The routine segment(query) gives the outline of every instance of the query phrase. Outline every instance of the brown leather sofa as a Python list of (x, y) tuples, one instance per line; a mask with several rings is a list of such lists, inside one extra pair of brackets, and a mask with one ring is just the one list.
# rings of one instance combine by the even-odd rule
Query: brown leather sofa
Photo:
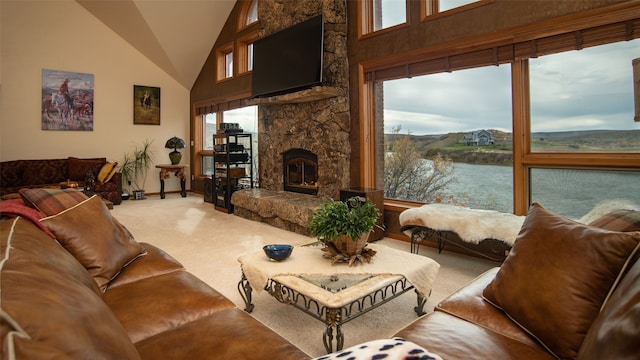
[(631, 231), (623, 235), (605, 230), (593, 229), (554, 215), (535, 204), (530, 211), (511, 252), (501, 267), (489, 270), (439, 304), (434, 311), (400, 330), (395, 336), (409, 340), (446, 359), (638, 359), (640, 351), (640, 262), (636, 261), (639, 255), (640, 229), (640, 211), (620, 210), (604, 216), (590, 224), (597, 227), (617, 231)]
[[(61, 183), (69, 181), (78, 183), (79, 188), (84, 187), (86, 173), (91, 172), (97, 180), (99, 172), (107, 162), (106, 158), (89, 158), (85, 159), (73, 157), (62, 159), (15, 160), (0, 162), (0, 196), (5, 197), (12, 194), (16, 195), (21, 188), (52, 188), (59, 187)], [(122, 174), (116, 171), (109, 180), (103, 183), (96, 181), (93, 188), (95, 193), (117, 205), (122, 202)]]
[[(0, 220), (1, 252), (0, 330), (2, 359), (282, 359), (308, 359), (306, 354), (239, 308), (218, 292), (188, 272), (172, 256), (149, 244), (136, 242), (128, 231), (114, 219), (99, 198), (93, 197), (36, 225), (22, 217)], [(41, 224), (56, 237), (58, 242), (40, 228)], [(107, 249), (100, 246), (107, 241), (114, 244)]]
[[(0, 297), (0, 336), (3, 359), (23, 358), (144, 359), (309, 359), (306, 354), (235, 306), (232, 302), (185, 270), (177, 261), (161, 250), (149, 244), (136, 242), (128, 231), (114, 219), (99, 198), (94, 197), (62, 212), (53, 211), (37, 225), (21, 217), (0, 221)], [(640, 212), (624, 210), (606, 215), (588, 227), (560, 217), (534, 204), (511, 251), (501, 267), (490, 270), (440, 303), (433, 312), (413, 322), (395, 334), (445, 359), (637, 359), (640, 335), (640, 264), (637, 260), (640, 249)], [(347, 358), (337, 352), (334, 358)], [(106, 241), (112, 246), (101, 247)]]

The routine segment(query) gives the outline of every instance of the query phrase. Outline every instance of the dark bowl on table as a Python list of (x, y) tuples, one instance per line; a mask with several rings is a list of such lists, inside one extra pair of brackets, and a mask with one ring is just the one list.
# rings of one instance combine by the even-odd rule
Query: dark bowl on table
[(272, 244), (270, 245), (264, 245), (263, 249), (267, 257), (268, 257), (272, 260), (277, 261), (283, 261), (291, 255), (294, 246), (289, 245), (279, 244)]

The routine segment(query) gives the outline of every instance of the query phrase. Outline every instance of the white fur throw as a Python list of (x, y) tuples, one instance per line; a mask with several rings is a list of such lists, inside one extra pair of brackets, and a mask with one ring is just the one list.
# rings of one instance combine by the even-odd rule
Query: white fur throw
[[(443, 204), (428, 204), (423, 206), (406, 210), (400, 214), (399, 219), (401, 227), (418, 226), (428, 227), (434, 230), (455, 232), (463, 241), (476, 244), (485, 239), (494, 239), (503, 241), (512, 246), (526, 217), (489, 210), (470, 209), (465, 207)], [(411, 237), (411, 231), (407, 229), (404, 233)]]

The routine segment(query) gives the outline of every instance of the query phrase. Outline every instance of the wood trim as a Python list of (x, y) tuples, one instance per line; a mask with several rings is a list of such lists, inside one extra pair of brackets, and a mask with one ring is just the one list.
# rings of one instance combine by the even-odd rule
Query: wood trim
[(513, 62), (511, 70), (512, 76), (512, 142), (513, 156), (513, 210), (516, 215), (525, 215), (529, 206), (529, 198), (528, 171), (522, 160), (528, 151), (529, 147), (529, 138), (528, 136), (530, 127), (529, 122), (529, 76), (528, 78), (529, 65), (528, 60)]
[[(226, 77), (226, 56), (229, 52), (234, 53), (234, 42), (230, 42), (216, 49), (217, 71), (216, 76), (217, 78), (217, 82), (219, 82), (233, 78), (233, 72), (230, 77)], [(238, 65), (237, 64), (233, 64), (234, 68)]]
[(359, 88), (361, 93), (359, 97), (360, 101), (360, 114), (359, 118), (360, 130), (360, 178), (359, 185), (368, 188), (376, 188), (375, 180), (376, 176), (375, 147), (375, 100), (374, 83), (365, 81), (363, 69), (359, 65), (358, 78)]
[(236, 43), (237, 51), (237, 67), (239, 75), (245, 74), (249, 72), (248, 63), (249, 57), (248, 46), (256, 41), (259, 37), (258, 29), (252, 32), (237, 39)]
[[(365, 72), (380, 71), (384, 70), (389, 71), (397, 67), (404, 67), (405, 65), (439, 59), (451, 58), (462, 54), (485, 51), (501, 47), (503, 51), (508, 52), (510, 46), (516, 44), (592, 28), (640, 19), (640, 0), (634, 0), (588, 11), (563, 16), (523, 26), (513, 29), (507, 29), (492, 33), (444, 43), (403, 53), (396, 54), (361, 62)], [(631, 35), (635, 37), (640, 36), (639, 31), (632, 31)]]
[(487, 5), (494, 2), (496, 0), (480, 0), (440, 12), (439, 9), (439, 0), (422, 0), (420, 4), (421, 6), (421, 21), (430, 21), (437, 18), (448, 16), (473, 9), (479, 7)]

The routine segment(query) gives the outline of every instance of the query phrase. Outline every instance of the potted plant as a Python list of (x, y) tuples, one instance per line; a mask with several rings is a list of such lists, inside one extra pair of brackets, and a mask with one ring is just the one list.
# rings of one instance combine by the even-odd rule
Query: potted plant
[(125, 180), (129, 186), (134, 185), (133, 195), (136, 200), (144, 198), (144, 188), (146, 181), (148, 170), (152, 163), (152, 152), (150, 148), (153, 141), (145, 140), (139, 148), (136, 144), (132, 154), (125, 153), (120, 168), (124, 182)]
[(309, 220), (308, 230), (310, 234), (317, 237), (326, 246), (322, 249), (325, 257), (332, 258), (332, 263), (343, 261), (353, 265), (357, 260), (369, 262), (375, 251), (365, 248), (370, 233), (376, 226), (380, 213), (377, 207), (368, 199), (364, 202), (355, 196), (345, 202), (333, 200), (324, 201), (320, 207), (313, 212)]

